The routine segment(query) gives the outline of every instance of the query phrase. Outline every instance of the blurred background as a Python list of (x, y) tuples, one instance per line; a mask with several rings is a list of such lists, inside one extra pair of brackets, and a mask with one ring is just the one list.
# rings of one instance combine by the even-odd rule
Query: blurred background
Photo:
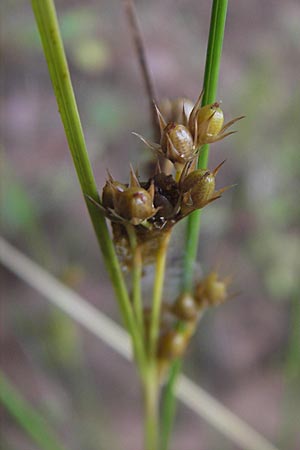
[[(234, 276), (232, 290), (240, 293), (226, 304), (207, 313), (201, 322), (185, 359), (185, 373), (283, 450), (296, 450), (300, 445), (296, 421), (300, 414), (299, 400), (300, 344), (297, 338), (299, 319), (300, 238), (299, 234), (300, 192), (299, 120), (300, 116), (300, 3), (296, 0), (270, 0), (266, 2), (241, 0), (229, 2), (218, 95), (228, 120), (243, 114), (247, 118), (236, 125), (237, 134), (211, 146), (210, 167), (214, 168), (223, 159), (228, 160), (218, 176), (218, 186), (238, 184), (219, 201), (204, 209), (198, 258), (204, 274), (217, 266), (221, 274)], [(2, 143), (1, 155), (2, 235), (44, 268), (62, 280), (116, 321), (120, 319), (112, 290), (99, 253), (72, 164), (29, 1), (3, 0), (2, 5), (2, 64), (1, 113)], [(30, 403), (39, 409), (70, 450), (129, 450), (141, 448), (140, 392), (134, 368), (104, 344), (79, 326), (1, 266), (2, 289), (2, 368)], [(152, 154), (130, 133), (134, 131), (151, 138), (150, 118), (145, 90), (121, 1), (97, 0), (57, 0), (56, 5), (88, 148), (99, 188), (104, 185), (107, 167), (119, 181), (127, 181), (129, 161), (143, 171)], [(185, 96), (195, 101), (202, 87), (211, 3), (207, 0), (144, 0), (135, 2), (158, 99)], [(230, 450), (238, 448), (180, 403), (171, 450)], [(4, 419), (3, 441), (5, 450), (34, 450), (38, 449), (8, 414)], [(176, 237), (172, 245), (172, 253), (181, 256)]]

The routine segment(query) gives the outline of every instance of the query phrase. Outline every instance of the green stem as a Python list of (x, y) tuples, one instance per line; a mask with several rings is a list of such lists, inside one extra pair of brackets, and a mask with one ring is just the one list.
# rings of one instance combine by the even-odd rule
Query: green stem
[(159, 386), (157, 369), (156, 356), (157, 343), (159, 331), (160, 314), (164, 281), (165, 277), (165, 269), (168, 245), (170, 237), (170, 231), (163, 235), (157, 252), (154, 283), (153, 290), (152, 309), (149, 334), (149, 357), (144, 380), (145, 414), (145, 450), (158, 450), (158, 429), (159, 425), (158, 416), (158, 408)]
[[(228, 0), (213, 0), (211, 16), (209, 36), (207, 49), (204, 82), (204, 94), (202, 102), (202, 106), (209, 104), (214, 102), (216, 97), (221, 57), (226, 19)], [(183, 266), (183, 271), (182, 288), (183, 292), (191, 292), (193, 285), (193, 279), (194, 265), (196, 260), (199, 238), (201, 209), (192, 213), (187, 219), (186, 238)], [(175, 414), (175, 387), (178, 376), (180, 373), (182, 364), (180, 360), (176, 360), (171, 367), (163, 399), (162, 432), (161, 450), (167, 450)], [(198, 168), (206, 168), (207, 166), (209, 151), (209, 145), (206, 145), (201, 148), (198, 164)]]
[(132, 266), (131, 270), (132, 280), (132, 299), (133, 307), (136, 319), (142, 339), (144, 340), (144, 331), (143, 314), (142, 303), (141, 286), (142, 264), (142, 258), (141, 249), (137, 241), (136, 234), (134, 226), (128, 224), (126, 227), (132, 253)]
[(95, 180), (86, 147), (82, 128), (74, 94), (67, 62), (61, 37), (55, 7), (54, 0), (32, 0), (32, 5), (44, 50), (55, 95), (76, 171), (88, 210), (104, 259), (105, 264), (113, 285), (123, 320), (132, 338), (136, 357), (141, 361), (143, 357), (143, 351), (139, 334), (135, 324), (134, 317), (125, 283), (103, 213), (92, 202), (88, 200), (87, 195), (99, 203), (99, 198)]
[(157, 252), (156, 261), (155, 276), (153, 290), (152, 310), (150, 326), (149, 339), (149, 352), (150, 360), (155, 359), (157, 342), (159, 329), (160, 314), (164, 280), (165, 278), (165, 268), (167, 253), (167, 249), (170, 237), (170, 232), (167, 232), (162, 238), (159, 248)]
[[(210, 27), (208, 44), (206, 58), (206, 62), (204, 80), (204, 93), (202, 105), (213, 103), (216, 97), (219, 73), (225, 26), (228, 0), (214, 0), (212, 7)], [(184, 255), (183, 290), (187, 292), (192, 289), (193, 275), (194, 264), (196, 260), (199, 238), (200, 223), (201, 211), (199, 210), (192, 213), (187, 219), (186, 240), (186, 246)], [(205, 145), (201, 149), (198, 165), (199, 168), (206, 168), (207, 166), (209, 151), (209, 145)]]
[(168, 380), (164, 390), (162, 410), (162, 421), (161, 419), (162, 426), (160, 448), (160, 450), (167, 450), (169, 445), (170, 438), (173, 426), (176, 408), (176, 399), (174, 393), (177, 380), (182, 368), (182, 358), (178, 358), (172, 362), (169, 372)]

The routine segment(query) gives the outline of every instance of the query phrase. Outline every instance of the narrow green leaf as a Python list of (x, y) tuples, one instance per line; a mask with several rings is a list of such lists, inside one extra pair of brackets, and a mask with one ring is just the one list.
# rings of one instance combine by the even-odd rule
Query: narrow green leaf
[(22, 397), (14, 386), (1, 371), (0, 374), (0, 401), (4, 407), (15, 419), (18, 423), (32, 439), (37, 445), (40, 450), (66, 450), (66, 449), (46, 423), (43, 417)]

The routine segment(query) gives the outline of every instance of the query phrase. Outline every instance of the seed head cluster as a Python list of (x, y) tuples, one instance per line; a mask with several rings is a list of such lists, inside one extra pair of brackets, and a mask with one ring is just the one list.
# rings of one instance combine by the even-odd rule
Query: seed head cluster
[[(178, 99), (174, 101), (163, 101), (160, 106), (154, 105), (160, 132), (159, 142), (152, 142), (137, 133), (133, 133), (161, 159), (170, 161), (174, 168), (174, 175), (162, 169), (158, 159), (155, 171), (148, 180), (141, 181), (131, 165), (128, 182), (116, 181), (109, 172), (106, 183), (103, 188), (101, 202), (96, 204), (111, 222), (115, 247), (124, 270), (130, 270), (133, 263), (132, 231), (134, 232), (135, 248), (139, 248), (143, 266), (153, 263), (166, 234), (170, 233), (175, 224), (196, 210), (201, 209), (219, 198), (230, 186), (216, 190), (216, 178), (225, 161), (221, 162), (214, 170), (197, 168), (197, 160), (203, 145), (214, 143), (235, 132), (226, 130), (243, 117), (238, 117), (224, 124), (224, 114), (218, 102), (200, 107), (203, 94), (202, 91), (195, 104), (186, 99)], [(184, 353), (204, 308), (222, 303), (229, 297), (227, 289), (231, 280), (220, 278), (217, 272), (213, 271), (195, 285), (192, 293), (182, 293), (171, 303), (163, 302), (161, 313), (157, 350), (158, 366), (162, 375), (173, 359), (180, 356)], [(151, 307), (143, 309), (145, 340), (147, 344), (152, 311)]]
[[(215, 103), (201, 107), (200, 105), (203, 94), (202, 91), (194, 106), (186, 99), (162, 102), (162, 107), (166, 112), (166, 120), (157, 104), (155, 106), (160, 132), (160, 143), (154, 143), (135, 133), (144, 143), (158, 155), (162, 156), (173, 164), (175, 169), (175, 176), (163, 172), (158, 162), (154, 174), (147, 181), (140, 181), (137, 174), (130, 166), (129, 182), (120, 182), (114, 179), (110, 173), (102, 192), (101, 204), (97, 204), (103, 211), (106, 217), (111, 221), (117, 250), (124, 263), (124, 267), (130, 264), (130, 247), (126, 229), (126, 224), (134, 225), (138, 243), (143, 247), (142, 251), (145, 264), (153, 261), (157, 246), (154, 241), (159, 241), (159, 235), (169, 231), (179, 221), (197, 209), (201, 209), (220, 197), (227, 187), (217, 190), (215, 188), (217, 174), (223, 165), (224, 161), (213, 170), (196, 168), (198, 156), (203, 145), (221, 140), (234, 132), (225, 132), (229, 127), (243, 117), (234, 119), (224, 125), (224, 116), (219, 103)], [(188, 114), (185, 107), (187, 103)]]

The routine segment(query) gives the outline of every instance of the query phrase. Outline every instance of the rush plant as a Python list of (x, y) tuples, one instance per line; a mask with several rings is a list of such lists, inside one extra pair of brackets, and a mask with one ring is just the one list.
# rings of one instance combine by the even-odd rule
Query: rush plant
[[(152, 102), (154, 95), (143, 52), (141, 50), (132, 1), (125, 2), (134, 35), (147, 88), (155, 132), (155, 142), (136, 134), (153, 151), (157, 159), (156, 169), (148, 179), (141, 180), (128, 161), (128, 172), (122, 180), (116, 180), (110, 173), (99, 195), (86, 147), (64, 50), (53, 0), (31, 0), (59, 109), (83, 195), (117, 299), (124, 324), (131, 338), (134, 360), (140, 377), (144, 400), (145, 422), (145, 450), (167, 450), (174, 413), (174, 385), (181, 366), (181, 359), (205, 309), (224, 302), (228, 297), (229, 279), (223, 279), (214, 271), (195, 281), (193, 271), (197, 251), (201, 210), (222, 196), (228, 186), (216, 190), (216, 177), (224, 162), (213, 169), (207, 169), (209, 145), (234, 133), (228, 129), (243, 117), (239, 117), (224, 124), (224, 113), (216, 99), (217, 86), (227, 7), (227, 0), (213, 0), (203, 88), (192, 109), (188, 100), (179, 98), (175, 101)], [(186, 221), (186, 248), (182, 262), (183, 271), (182, 288), (174, 298), (166, 299), (163, 293), (168, 246), (173, 229), (180, 220)], [(147, 265), (155, 266), (151, 304), (146, 306), (142, 294), (143, 272)], [(124, 272), (130, 273), (132, 279), (128, 287), (125, 283)], [(163, 384), (167, 384), (161, 400), (161, 413), (159, 405)], [(111, 238), (108, 223), (112, 231)]]

